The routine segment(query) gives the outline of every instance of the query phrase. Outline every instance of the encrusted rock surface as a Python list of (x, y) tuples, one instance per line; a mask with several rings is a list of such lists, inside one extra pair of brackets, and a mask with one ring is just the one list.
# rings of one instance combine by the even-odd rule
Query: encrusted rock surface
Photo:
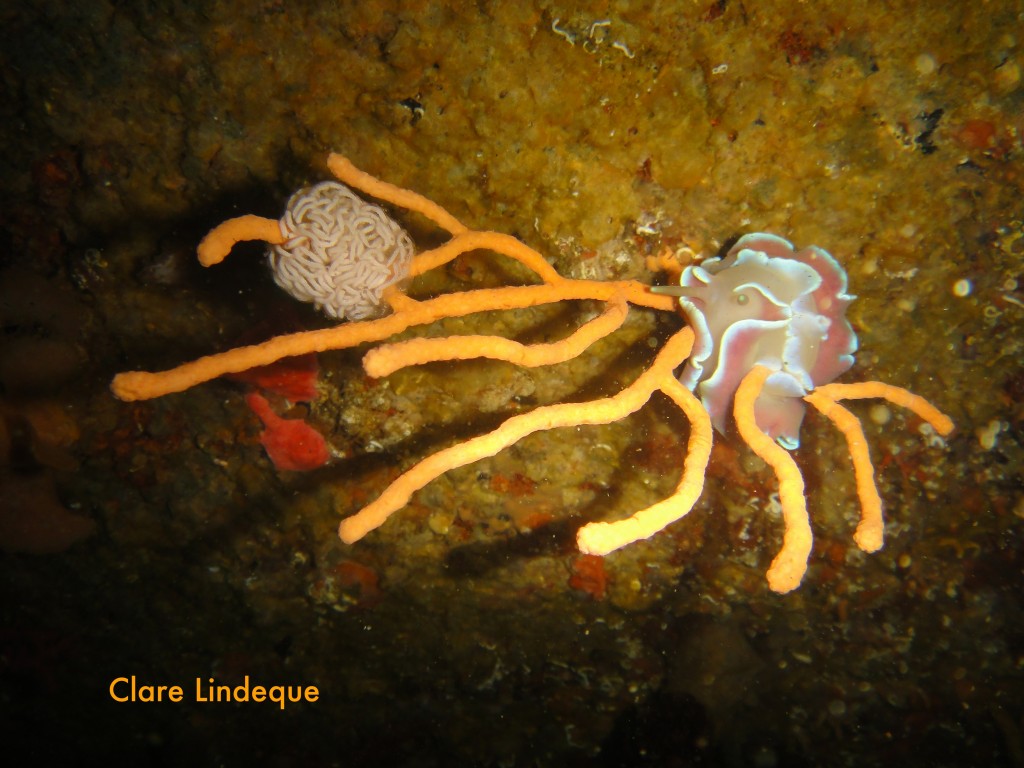
[[(1019, 765), (1024, 693), (1022, 625), (1024, 224), (1022, 220), (1022, 12), (1019, 2), (885, 4), (752, 2), (562, 4), (393, 2), (15, 3), (1, 12), (0, 273), (1, 483), (41, 489), (39, 507), (86, 519), (93, 534), (55, 555), (5, 554), (0, 660), (2, 715), (45, 762), (129, 755), (138, 763), (457, 765)], [(339, 517), (361, 507), (412, 461), (538, 404), (611, 395), (634, 378), (678, 320), (641, 312), (581, 358), (546, 370), (480, 362), (429, 365), (374, 382), (361, 372), (358, 350), (322, 354), (319, 398), (286, 414), (321, 429), (336, 455), (330, 466), (303, 475), (274, 472), (239, 383), (218, 381), (152, 402), (119, 404), (106, 388), (117, 370), (156, 369), (282, 332), (329, 324), (275, 288), (258, 247), (245, 246), (207, 272), (192, 259), (198, 238), (220, 220), (246, 211), (277, 218), (293, 190), (326, 177), (326, 151), (341, 151), (368, 172), (437, 200), (469, 225), (518, 235), (570, 277), (657, 279), (643, 259), (663, 246), (711, 255), (744, 232), (765, 231), (828, 249), (848, 270), (861, 352), (846, 380), (881, 379), (919, 392), (952, 415), (959, 430), (944, 444), (901, 413), (860, 404), (888, 516), (884, 551), (864, 557), (851, 542), (857, 507), (844, 443), (824, 420), (808, 417), (800, 450), (816, 541), (804, 586), (783, 598), (768, 591), (763, 575), (781, 539), (771, 473), (736, 440), (718, 439), (703, 498), (684, 521), (597, 564), (578, 559), (572, 534), (583, 521), (624, 516), (670, 493), (685, 452), (686, 424), (660, 400), (619, 424), (542, 434), (432, 483), (380, 530), (350, 548), (334, 536)], [(444, 321), (428, 333), (499, 333), (530, 342), (559, 338), (594, 312), (585, 305)], [(190, 702), (196, 677), (236, 685), (248, 675), (254, 684), (318, 685), (320, 700), (286, 707)], [(414, 297), (520, 279), (500, 258), (475, 253), (412, 284)], [(136, 675), (140, 682), (185, 686), (183, 704), (114, 703), (107, 691), (113, 678)], [(422, 248), (441, 239), (422, 219), (392, 211)]]

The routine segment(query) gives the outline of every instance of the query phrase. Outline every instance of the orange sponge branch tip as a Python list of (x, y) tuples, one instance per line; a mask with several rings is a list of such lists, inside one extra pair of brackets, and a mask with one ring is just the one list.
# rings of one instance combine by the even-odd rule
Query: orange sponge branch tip
[(220, 263), (238, 242), (246, 241), (261, 240), (274, 245), (282, 244), (286, 239), (277, 220), (249, 214), (227, 220), (216, 227), (205, 236), (197, 248), (198, 259), (203, 266), (210, 266)]
[(882, 504), (874, 479), (874, 471), (864, 433), (860, 422), (849, 410), (822, 394), (820, 389), (809, 394), (804, 398), (835, 424), (846, 438), (848, 450), (852, 459), (858, 495), (861, 507), (861, 520), (853, 538), (864, 552), (873, 552), (882, 548), (884, 528)]
[(779, 499), (782, 509), (785, 527), (782, 547), (767, 572), (769, 587), (775, 592), (786, 593), (798, 587), (805, 573), (812, 546), (812, 536), (804, 493), (804, 482), (798, 467), (789, 453), (781, 447), (758, 427), (755, 416), (755, 403), (771, 370), (761, 365), (755, 365), (743, 379), (734, 397), (734, 417), (740, 435), (756, 454), (774, 469), (779, 485)]
[(342, 182), (368, 195), (405, 209), (419, 213), (455, 236), (469, 229), (438, 204), (410, 190), (399, 187), (383, 181), (357, 168), (345, 157), (336, 153), (330, 153), (327, 164), (330, 171)]
[(952, 433), (954, 424), (951, 418), (936, 408), (924, 398), (900, 387), (876, 381), (849, 383), (833, 383), (816, 388), (816, 392), (834, 401), (854, 399), (880, 398), (910, 410), (933, 427), (939, 435), (945, 437)]

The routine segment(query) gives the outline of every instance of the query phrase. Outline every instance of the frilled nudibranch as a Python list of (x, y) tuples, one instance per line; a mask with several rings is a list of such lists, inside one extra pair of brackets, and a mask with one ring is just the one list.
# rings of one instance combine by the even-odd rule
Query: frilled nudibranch
[(847, 294), (847, 274), (830, 254), (814, 245), (797, 252), (789, 242), (774, 235), (754, 232), (739, 239), (723, 258), (712, 258), (683, 269), (679, 286), (654, 286), (652, 292), (678, 296), (681, 308), (695, 332), (694, 347), (680, 377), (680, 383), (698, 394), (715, 428), (724, 433), (730, 410), (743, 440), (775, 470), (786, 529), (782, 548), (766, 574), (770, 587), (784, 593), (798, 586), (806, 570), (812, 542), (802, 475), (787, 451), (797, 448), (806, 401), (812, 404), (844, 433), (853, 461), (862, 514), (854, 539), (863, 551), (876, 552), (883, 544), (882, 504), (875, 485), (867, 443), (859, 420), (837, 401), (879, 396), (913, 411), (943, 436), (954, 428), (950, 419), (919, 397), (900, 388), (877, 382), (830, 384), (852, 366), (858, 340), (844, 314), (853, 297)]
[(805, 410), (804, 396), (817, 387), (830, 382), (852, 367), (858, 340), (844, 314), (853, 297), (847, 294), (846, 272), (829, 253), (815, 246), (796, 251), (783, 237), (758, 232), (741, 237), (723, 258), (711, 258), (683, 270), (679, 286), (653, 286), (652, 292), (680, 296), (680, 305), (696, 334), (693, 350), (679, 381), (699, 395), (716, 428), (723, 433), (739, 382), (757, 364), (771, 369), (754, 407), (758, 427), (789, 450), (799, 446), (799, 431)]

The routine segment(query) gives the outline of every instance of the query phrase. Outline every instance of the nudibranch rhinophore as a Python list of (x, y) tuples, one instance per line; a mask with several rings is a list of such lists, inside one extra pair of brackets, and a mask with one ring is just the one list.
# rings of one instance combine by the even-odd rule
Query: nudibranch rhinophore
[(741, 237), (725, 255), (685, 267), (678, 286), (657, 286), (652, 291), (679, 296), (680, 305), (696, 334), (693, 352), (680, 377), (680, 382), (700, 397), (716, 428), (723, 434), (736, 390), (743, 377), (757, 364), (773, 370), (754, 406), (758, 427), (790, 451), (799, 445), (799, 432), (806, 406), (803, 397), (815, 388), (834, 380), (852, 366), (858, 341), (844, 313), (854, 297), (847, 294), (847, 273), (829, 253), (815, 245), (798, 251), (787, 240), (771, 234), (755, 233)]

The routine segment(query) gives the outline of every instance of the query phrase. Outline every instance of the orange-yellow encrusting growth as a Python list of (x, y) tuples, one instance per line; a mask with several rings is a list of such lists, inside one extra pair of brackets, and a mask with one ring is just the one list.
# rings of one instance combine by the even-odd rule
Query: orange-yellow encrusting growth
[[(374, 198), (425, 216), (452, 236), (443, 244), (414, 256), (409, 275), (416, 277), (472, 250), (488, 250), (515, 260), (531, 272), (536, 283), (456, 292), (420, 301), (409, 297), (395, 284), (381, 295), (392, 313), (384, 317), (280, 336), (261, 343), (210, 355), (162, 372), (137, 371), (117, 374), (110, 387), (122, 400), (141, 400), (178, 392), (220, 376), (272, 363), (281, 358), (384, 341), (407, 329), (444, 319), (497, 310), (513, 310), (567, 301), (591, 301), (600, 304), (598, 315), (556, 342), (530, 345), (491, 335), (417, 339), (383, 344), (365, 354), (364, 367), (370, 376), (381, 377), (408, 366), (437, 361), (485, 357), (531, 368), (571, 360), (624, 325), (631, 305), (672, 312), (678, 310), (674, 297), (652, 293), (649, 286), (633, 280), (605, 281), (568, 279), (560, 275), (535, 249), (503, 233), (472, 231), (434, 201), (366, 174), (341, 155), (331, 154), (327, 165), (340, 181)], [(670, 336), (649, 367), (633, 383), (614, 396), (586, 402), (549, 405), (510, 418), (493, 431), (449, 447), (419, 461), (388, 486), (377, 499), (339, 524), (339, 537), (348, 544), (357, 541), (406, 504), (413, 493), (446, 472), (494, 454), (530, 434), (559, 427), (611, 423), (640, 408), (658, 391), (677, 404), (690, 423), (687, 454), (676, 490), (669, 497), (620, 521), (587, 523), (577, 533), (580, 552), (601, 556), (653, 535), (687, 514), (701, 495), (712, 442), (711, 418), (698, 399), (675, 378), (674, 372), (690, 355), (695, 333), (685, 327)], [(745, 376), (735, 396), (734, 415), (741, 436), (776, 472), (785, 527), (782, 547), (766, 573), (770, 588), (783, 594), (797, 587), (805, 574), (812, 543), (802, 476), (791, 455), (757, 427), (754, 406), (770, 369), (757, 365)], [(877, 396), (910, 409), (944, 436), (954, 428), (951, 420), (924, 400), (900, 388), (874, 382), (823, 385), (805, 397), (844, 433), (852, 457), (862, 514), (855, 538), (862, 550), (873, 551), (882, 546), (883, 517), (865, 437), (858, 419), (837, 401)], [(199, 245), (199, 259), (206, 267), (221, 262), (238, 242), (256, 239), (279, 245), (288, 239), (278, 221), (247, 215), (231, 219), (214, 228)], [(677, 275), (682, 267), (677, 257), (667, 250), (648, 260), (649, 267)]]

